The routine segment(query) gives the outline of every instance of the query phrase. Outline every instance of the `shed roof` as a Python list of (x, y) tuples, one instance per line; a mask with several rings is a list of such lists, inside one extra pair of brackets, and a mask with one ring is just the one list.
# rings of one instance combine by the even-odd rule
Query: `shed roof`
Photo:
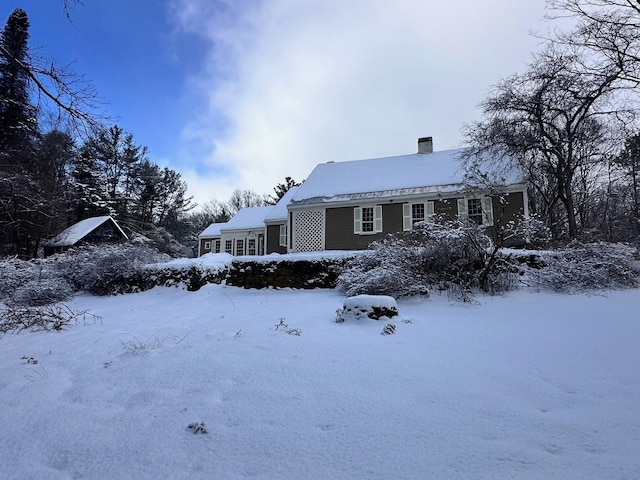
[(91, 217), (83, 220), (69, 227), (47, 242), (47, 245), (53, 247), (64, 247), (74, 245), (101, 225), (106, 222), (111, 221), (117, 230), (122, 234), (125, 239), (128, 239), (127, 235), (122, 230), (112, 217), (108, 216), (101, 216), (97, 217)]

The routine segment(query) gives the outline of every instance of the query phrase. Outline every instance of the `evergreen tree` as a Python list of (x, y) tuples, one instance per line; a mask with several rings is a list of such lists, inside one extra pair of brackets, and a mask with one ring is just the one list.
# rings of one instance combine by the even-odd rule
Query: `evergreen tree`
[(0, 34), (0, 168), (11, 173), (18, 173), (31, 166), (34, 143), (38, 133), (38, 127), (35, 108), (31, 105), (29, 97), (29, 75), (24, 66), (28, 61), (28, 55), (29, 21), (25, 12), (17, 8), (9, 17), (5, 27)]
[(129, 221), (136, 184), (135, 180), (136, 172), (142, 162), (146, 160), (147, 154), (146, 147), (135, 145), (132, 134), (126, 132), (120, 127), (116, 125), (102, 131), (90, 139), (85, 145), (85, 154), (92, 158), (96, 167), (100, 170), (109, 199), (109, 205), (120, 222), (125, 223)]
[(46, 218), (45, 201), (35, 175), (36, 156), (35, 152), (38, 129), (36, 110), (29, 102), (29, 76), (24, 67), (28, 60), (29, 21), (25, 12), (17, 8), (9, 17), (4, 29), (0, 33), (0, 243), (12, 245), (11, 252), (26, 258), (36, 255)]
[(71, 173), (72, 181), (73, 185), (71, 191), (73, 209), (74, 215), (74, 222), (94, 216), (104, 215), (113, 213), (109, 208), (109, 198), (106, 189), (106, 185), (101, 171), (98, 166), (98, 162), (87, 146), (83, 146), (75, 160)]
[(275, 196), (270, 196), (270, 203), (274, 205), (291, 189), (291, 188), (302, 185), (291, 178), (293, 177), (286, 176), (284, 183), (279, 183), (274, 188)]

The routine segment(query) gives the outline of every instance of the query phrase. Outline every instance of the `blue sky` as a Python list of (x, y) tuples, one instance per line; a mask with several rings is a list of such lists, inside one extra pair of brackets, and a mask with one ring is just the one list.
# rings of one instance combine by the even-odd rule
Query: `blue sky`
[(523, 68), (538, 43), (528, 32), (543, 29), (544, 0), (458, 0), (395, 0), (207, 0), (88, 0), (72, 9), (72, 25), (62, 13), (62, 0), (4, 0), (0, 5), (2, 23), (15, 7), (23, 8), (31, 20), (31, 45), (60, 64), (75, 62), (72, 69), (92, 82), (110, 115), (142, 145), (148, 146), (153, 161), (181, 172), (198, 204), (214, 199), (226, 200), (235, 187), (268, 194), (286, 175), (302, 181), (317, 163), (404, 154), (416, 151), (418, 136), (433, 136), (436, 151), (461, 145), (460, 128), (479, 117), (477, 106), (493, 83)]

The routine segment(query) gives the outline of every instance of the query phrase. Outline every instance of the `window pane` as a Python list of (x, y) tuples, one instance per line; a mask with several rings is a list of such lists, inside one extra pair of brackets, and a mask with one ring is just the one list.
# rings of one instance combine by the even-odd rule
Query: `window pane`
[(424, 204), (422, 203), (418, 203), (416, 204), (412, 204), (412, 223), (414, 224), (425, 220), (425, 215)]
[(374, 232), (374, 212), (373, 207), (362, 207), (362, 232)]
[(472, 221), (480, 225), (483, 225), (482, 205), (481, 199), (468, 199), (468, 218)]

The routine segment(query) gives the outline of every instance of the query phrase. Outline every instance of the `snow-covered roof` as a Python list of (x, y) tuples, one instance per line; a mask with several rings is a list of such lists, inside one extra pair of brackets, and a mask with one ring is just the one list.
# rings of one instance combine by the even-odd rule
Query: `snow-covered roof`
[(125, 239), (129, 239), (112, 217), (108, 216), (100, 216), (85, 219), (67, 228), (48, 242), (47, 245), (53, 247), (59, 247), (72, 246), (104, 223), (110, 220), (118, 231), (122, 234)]
[(288, 213), (287, 206), (295, 193), (299, 187), (291, 187), (283, 196), (265, 217), (264, 221), (267, 222), (286, 221), (288, 217)]
[(199, 234), (199, 238), (213, 237), (222, 235), (221, 234), (221, 229), (227, 224), (223, 222), (221, 223), (213, 223), (209, 225), (206, 229)]
[(292, 197), (290, 205), (346, 201), (373, 198), (379, 198), (459, 191), (464, 188), (464, 173), (461, 167), (460, 157), (465, 152), (463, 148), (429, 153), (419, 153), (400, 156), (341, 162), (330, 162), (317, 165), (304, 183), (300, 186)]
[(273, 207), (271, 206), (267, 206), (265, 207), (249, 207), (240, 209), (221, 229), (221, 232), (236, 230), (246, 230), (264, 228), (265, 226), (264, 221), (266, 216)]

